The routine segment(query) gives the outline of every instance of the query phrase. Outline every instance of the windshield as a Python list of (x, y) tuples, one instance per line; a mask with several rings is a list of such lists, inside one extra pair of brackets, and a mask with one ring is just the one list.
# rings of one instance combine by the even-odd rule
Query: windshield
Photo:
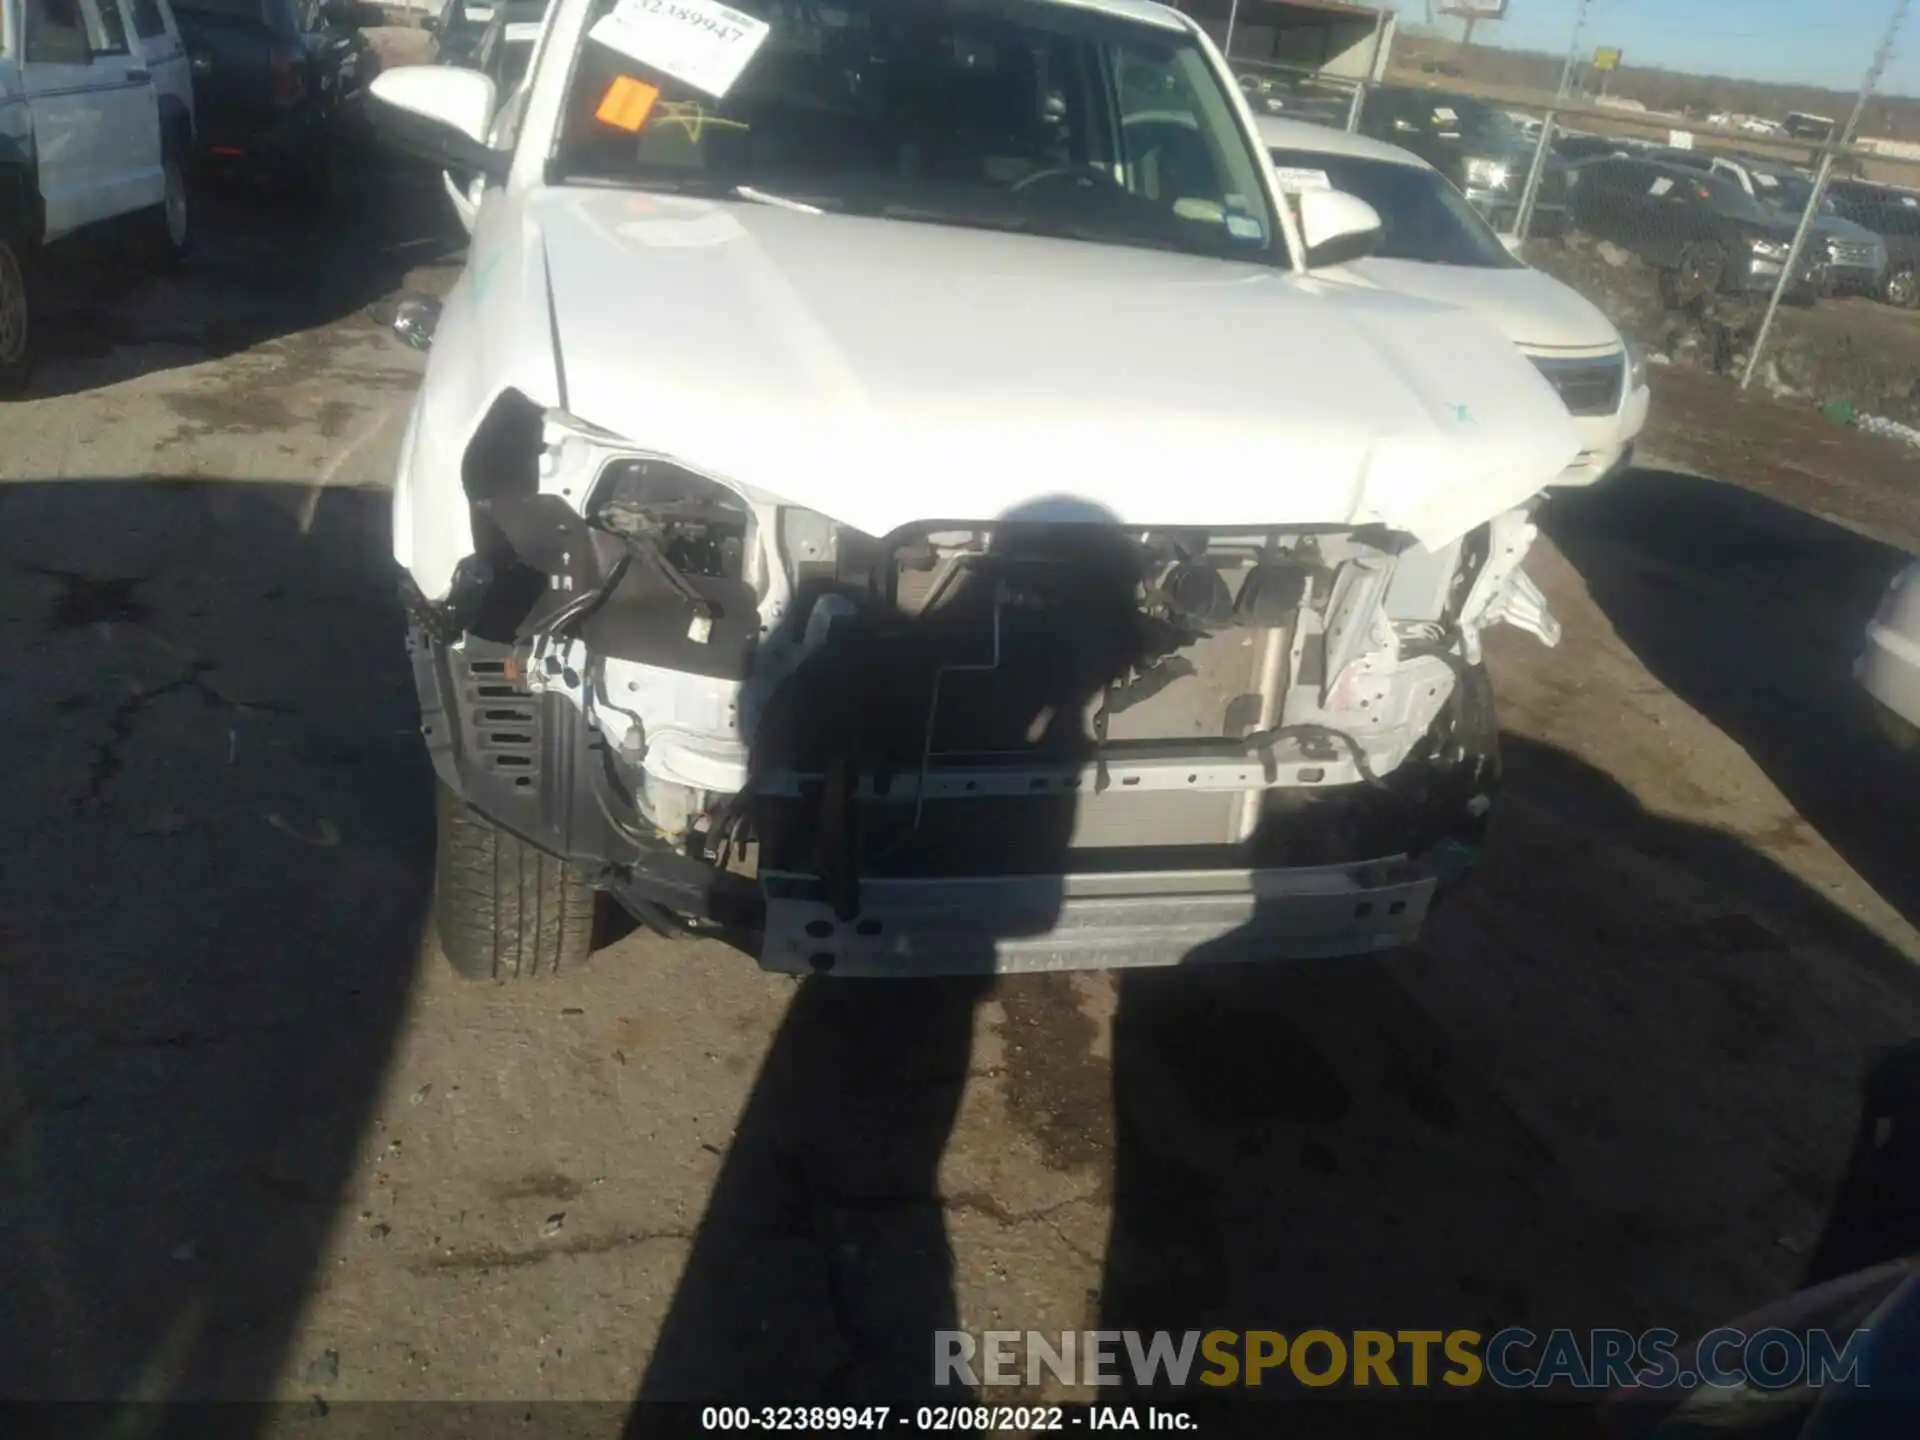
[(1381, 240), (1372, 253), (1380, 258), (1489, 269), (1521, 268), (1482, 217), (1442, 175), (1423, 167), (1340, 154), (1274, 149), (1271, 154), (1283, 190), (1293, 194), (1305, 189), (1330, 187), (1365, 200), (1380, 214), (1383, 224)]
[(1767, 206), (1748, 194), (1738, 183), (1723, 176), (1675, 171), (1674, 175), (1684, 184), (1691, 185), (1699, 199), (1709, 202), (1713, 207), (1732, 218), (1770, 226), (1777, 223), (1777, 215)]
[(1462, 134), (1470, 142), (1491, 147), (1497, 146), (1504, 149), (1523, 148), (1533, 144), (1519, 124), (1508, 114), (1482, 102), (1461, 98), (1451, 102), (1452, 108), (1458, 109)]
[[(1811, 180), (1797, 175), (1784, 175), (1758, 171), (1752, 173), (1757, 198), (1770, 207), (1797, 215), (1804, 212), (1813, 188)], [(1819, 213), (1827, 215), (1838, 214), (1831, 198), (1823, 195)]]
[(1501, 151), (1529, 148), (1532, 143), (1511, 116), (1489, 104), (1466, 96), (1405, 92), (1405, 102), (1396, 108), (1394, 130), (1422, 130), (1441, 138), (1461, 140), (1470, 147)]
[(537, 33), (522, 36), (513, 32), (519, 28), (514, 26), (503, 39), (500, 53), (495, 63), (496, 74), (496, 93), (506, 95), (516, 90), (525, 76), (537, 38)]
[[(704, 93), (590, 34), (576, 61), (551, 170), (555, 182), (599, 182), (726, 196), (738, 189), (837, 211), (1271, 261), (1286, 260), (1253, 148), (1238, 123), (1231, 100), (1195, 39), (1183, 31), (1044, 0), (736, 0), (771, 30), (721, 99)], [(601, 0), (594, 24), (598, 36), (620, 38), (597, 18), (619, 7)]]

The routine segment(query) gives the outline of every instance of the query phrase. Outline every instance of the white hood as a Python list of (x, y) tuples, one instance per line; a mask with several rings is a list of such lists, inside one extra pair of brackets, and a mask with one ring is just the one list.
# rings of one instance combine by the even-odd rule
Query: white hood
[(1412, 295), (1469, 310), (1492, 322), (1513, 344), (1532, 351), (1618, 349), (1624, 344), (1616, 328), (1597, 307), (1565, 284), (1533, 268), (1491, 269), (1369, 257), (1344, 268), (1365, 282), (1396, 293)]
[(1148, 250), (633, 192), (555, 189), (529, 205), (529, 260), (546, 268), (554, 314), (522, 333), (557, 338), (563, 405), (582, 419), (700, 470), (881, 536), (915, 519), (989, 520), (1040, 497), (1076, 497), (1136, 525), (1383, 524), (1440, 545), (1540, 490), (1576, 455), (1580, 441), (1559, 399), (1489, 326), (1419, 301), (1302, 279), (1288, 272)]

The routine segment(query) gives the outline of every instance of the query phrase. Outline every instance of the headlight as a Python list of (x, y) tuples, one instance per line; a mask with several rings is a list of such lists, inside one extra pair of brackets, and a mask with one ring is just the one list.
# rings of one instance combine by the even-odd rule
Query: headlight
[(1629, 389), (1645, 388), (1647, 381), (1647, 352), (1641, 345), (1629, 344), (1626, 349)]
[(1785, 243), (1762, 239), (1754, 239), (1749, 242), (1753, 255), (1758, 258), (1780, 261), (1785, 261), (1791, 247)]
[(745, 563), (755, 517), (742, 496), (722, 485), (670, 461), (649, 457), (611, 459), (600, 471), (587, 514), (594, 523), (617, 534), (647, 537), (657, 545), (662, 555), (684, 575), (736, 580), (751, 577), (753, 567)]
[(569, 501), (594, 528), (634, 540), (649, 540), (682, 575), (746, 584), (764, 599), (774, 581), (773, 568), (784, 574), (787, 588), (796, 589), (810, 581), (833, 581), (844, 573), (864, 576), (874, 542), (861, 532), (812, 511), (786, 505), (774, 497), (742, 491), (559, 411), (546, 411), (543, 417), (543, 446), (539, 460), (539, 489)]
[(1511, 167), (1505, 161), (1483, 158), (1473, 158), (1468, 160), (1466, 167), (1466, 178), (1469, 187), (1494, 190), (1506, 189), (1512, 177)]

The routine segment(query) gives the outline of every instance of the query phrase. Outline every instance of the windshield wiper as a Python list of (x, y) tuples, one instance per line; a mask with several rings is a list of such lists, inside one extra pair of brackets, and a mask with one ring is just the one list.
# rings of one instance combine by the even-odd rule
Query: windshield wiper
[(570, 177), (567, 183), (716, 199), (735, 199), (817, 216), (828, 212), (820, 205), (771, 193), (750, 185), (703, 175), (675, 176), (644, 175), (623, 177), (589, 175)]
[(821, 215), (826, 212), (818, 205), (766, 192), (750, 185), (733, 185), (730, 192), (733, 197), (751, 202), (809, 215)]
[(1065, 218), (955, 211), (894, 203), (876, 206), (861, 213), (885, 219), (1117, 245), (1182, 253), (1195, 253), (1170, 239), (1134, 231), (1110, 230), (1077, 224)]

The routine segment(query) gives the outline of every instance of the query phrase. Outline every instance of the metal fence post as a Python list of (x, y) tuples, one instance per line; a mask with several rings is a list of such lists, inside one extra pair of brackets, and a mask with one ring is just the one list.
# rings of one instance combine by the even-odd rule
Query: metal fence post
[(1805, 209), (1799, 221), (1779, 278), (1769, 295), (1767, 307), (1740, 381), (1743, 390), (1751, 386), (1771, 332), (1778, 309), (1785, 295), (1793, 286), (1808, 239), (1813, 230), (1836, 158), (1830, 149), (1823, 154)]
[(1541, 132), (1528, 172), (1514, 223), (1514, 232), (1523, 242), (1528, 236), (1553, 137), (1558, 111), (1549, 109), (1543, 118)]
[(1896, 0), (1889, 26), (1873, 58), (1852, 113), (1838, 142), (1823, 146), (1820, 166), (1778, 281), (1772, 292), (1740, 383), (1742, 389), (1749, 388), (1758, 369), (1784, 295), (1792, 287), (1806, 243), (1816, 221), (1839, 152), (1852, 147), (1866, 107), (1884, 72), (1911, 0)]
[[(1538, 192), (1545, 170), (1558, 111), (1550, 109), (1543, 118), (1540, 138), (1536, 146), (1514, 222), (1514, 233), (1522, 242), (1527, 238), (1537, 201)], [(1563, 102), (1568, 93), (1586, 17), (1589, 0), (1579, 0), (1568, 50), (1555, 97)]]
[(1564, 97), (1569, 93), (1574, 66), (1578, 63), (1579, 47), (1585, 24), (1590, 0), (1579, 0), (1575, 15), (1574, 23), (1567, 56), (1564, 64), (1557, 91), (1557, 96)]
[(1345, 128), (1348, 133), (1357, 132), (1364, 107), (1368, 86), (1376, 80), (1380, 67), (1382, 47), (1385, 29), (1385, 8), (1376, 10), (1369, 61), (1367, 72), (1356, 85), (1349, 107)]

